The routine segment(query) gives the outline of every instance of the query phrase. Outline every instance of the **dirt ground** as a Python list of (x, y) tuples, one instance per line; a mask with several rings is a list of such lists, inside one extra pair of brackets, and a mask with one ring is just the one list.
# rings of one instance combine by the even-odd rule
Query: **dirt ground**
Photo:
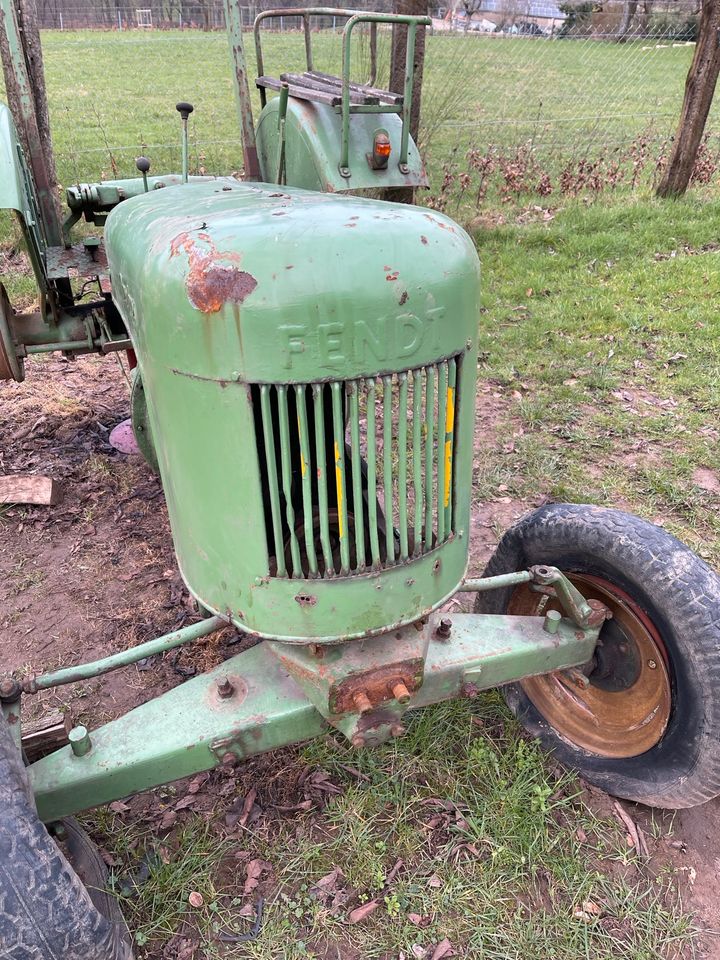
[[(109, 444), (110, 429), (129, 415), (129, 388), (118, 358), (86, 358), (72, 362), (56, 357), (29, 363), (25, 384), (0, 383), (0, 474), (33, 473), (48, 474), (63, 484), (64, 496), (58, 507), (0, 507), (0, 664), (3, 671), (37, 672), (112, 653), (184, 625), (195, 617), (175, 563), (161, 483), (138, 456), (121, 454)], [(720, 800), (672, 815), (632, 807), (633, 817), (644, 833), (653, 869), (676, 871), (685, 907), (694, 911), (703, 933), (700, 950), (703, 957), (720, 959)], [(92, 728), (237, 652), (235, 631), (228, 630), (216, 637), (99, 679), (31, 697), (30, 717), (59, 706)], [(537, 504), (502, 498), (474, 507), (472, 552), (478, 574), (506, 525)], [(505, 401), (491, 385), (481, 387), (482, 430), (478, 432), (478, 457), (484, 446), (493, 443), (492, 420)], [(598, 791), (588, 790), (588, 802), (601, 812), (612, 811), (612, 800)], [(150, 795), (132, 802), (146, 807), (154, 801)]]

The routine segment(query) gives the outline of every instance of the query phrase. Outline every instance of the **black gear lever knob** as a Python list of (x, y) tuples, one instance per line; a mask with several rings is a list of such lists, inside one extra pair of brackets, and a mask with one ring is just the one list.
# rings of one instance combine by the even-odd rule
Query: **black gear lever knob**
[(193, 111), (194, 109), (193, 105), (188, 102), (181, 101), (176, 104), (176, 110), (180, 113), (182, 120), (187, 120), (189, 116)]
[(144, 156), (136, 157), (136, 169), (143, 174), (147, 174), (150, 168), (150, 160)]

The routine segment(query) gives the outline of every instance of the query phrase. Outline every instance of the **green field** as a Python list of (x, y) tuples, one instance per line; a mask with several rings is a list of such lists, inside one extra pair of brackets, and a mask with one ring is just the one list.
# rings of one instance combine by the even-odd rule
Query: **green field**
[[(566, 156), (605, 146), (623, 144), (644, 131), (663, 136), (674, 129), (692, 48), (667, 46), (656, 50), (641, 42), (621, 45), (593, 41), (565, 41), (434, 35), (428, 40), (424, 97), (425, 139), (430, 136), (430, 167), (436, 187), (441, 163), (454, 151), (494, 143), (512, 147), (531, 138), (544, 152)], [(43, 42), (51, 116), (61, 183), (132, 174), (134, 158), (142, 148), (150, 157), (157, 173), (179, 166), (179, 124), (173, 106), (178, 99), (189, 99), (197, 107), (190, 123), (195, 165), (220, 174), (236, 170), (241, 162), (226, 39), (223, 33), (181, 32), (85, 32), (45, 32)], [(303, 69), (303, 46), (300, 34), (272, 34), (267, 38), (266, 71)], [(314, 36), (318, 68), (338, 72), (340, 38), (327, 33)], [(382, 33), (379, 40), (380, 81), (387, 76), (390, 37)], [(359, 80), (368, 63), (367, 43), (361, 38), (356, 47)], [(246, 43), (250, 75), (256, 75), (252, 41)]]
[[(87, 819), (111, 860), (118, 883), (153, 857), (148, 881), (129, 893), (124, 905), (142, 960), (181, 956), (175, 934), (200, 944), (193, 957), (274, 958), (430, 958), (447, 937), (457, 955), (478, 960), (673, 960), (692, 956), (695, 931), (677, 892), (679, 874), (662, 853), (675, 835), (672, 816), (646, 817), (644, 827), (662, 854), (650, 865), (637, 861), (617, 820), (522, 736), (496, 693), (476, 700), (443, 705), (413, 717), (407, 737), (374, 751), (356, 752), (332, 738), (240, 767), (232, 796), (218, 792), (208, 816), (184, 813), (177, 828), (159, 838), (151, 817), (138, 821), (130, 811), (102, 809)], [(496, 508), (498, 537), (504, 512), (556, 499), (619, 506), (663, 524), (716, 566), (720, 565), (720, 320), (720, 208), (713, 183), (682, 201), (660, 203), (643, 189), (590, 203), (556, 196), (470, 206), (469, 196), (448, 211), (468, 223), (483, 263), (480, 388), (473, 502)], [(436, 192), (444, 160), (491, 141), (511, 149), (532, 134), (557, 156), (672, 129), (692, 51), (684, 46), (651, 52), (619, 45), (435, 36), (429, 40), (425, 102), (430, 132), (430, 166)], [(140, 149), (151, 157), (156, 172), (179, 166), (179, 125), (173, 103), (186, 97), (195, 103), (191, 135), (195, 162), (213, 173), (237, 169), (240, 159), (224, 36), (198, 33), (103, 33), (45, 34), (44, 43), (53, 126), (62, 181), (130, 174)], [(223, 947), (214, 939), (219, 930), (249, 930), (242, 889), (247, 864), (257, 858), (267, 862), (265, 923), (257, 943)], [(306, 809), (286, 810), (307, 797), (297, 785), (308, 770), (325, 772), (338, 789)], [(260, 815), (251, 827), (226, 829), (225, 812), (257, 787)], [(300, 68), (301, 38), (285, 34), (268, 40), (269, 61)], [(319, 36), (318, 67), (338, 68), (333, 37)], [(157, 790), (153, 809), (175, 805), (185, 787)], [(349, 924), (348, 910), (375, 900), (379, 906), (365, 921)], [(33, 282), (19, 271), (10, 278), (13, 292), (31, 299)], [(189, 893), (202, 893), (203, 907), (190, 909)]]

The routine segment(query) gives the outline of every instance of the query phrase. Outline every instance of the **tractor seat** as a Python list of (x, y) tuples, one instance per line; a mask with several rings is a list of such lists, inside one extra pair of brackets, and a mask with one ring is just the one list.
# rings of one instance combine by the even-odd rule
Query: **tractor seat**
[[(307, 71), (301, 74), (289, 73), (280, 74), (280, 79), (264, 76), (256, 78), (257, 87), (279, 91), (284, 84), (288, 84), (288, 95), (297, 99), (324, 103), (334, 107), (342, 104), (342, 78), (316, 71)], [(403, 101), (403, 96), (392, 92), (361, 84), (350, 83), (350, 105), (364, 105), (377, 106), (381, 104), (387, 105), (387, 112), (401, 112)]]

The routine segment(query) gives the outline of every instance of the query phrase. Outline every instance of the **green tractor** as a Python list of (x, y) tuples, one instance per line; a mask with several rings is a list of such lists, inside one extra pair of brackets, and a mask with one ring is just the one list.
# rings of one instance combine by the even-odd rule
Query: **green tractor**
[[(257, 78), (264, 105), (256, 128), (252, 123), (238, 7), (228, 0), (227, 16), (245, 156), (245, 180), (188, 176), (186, 135), (181, 174), (153, 176), (141, 157), (138, 179), (70, 186), (65, 221), (57, 216), (44, 157), (18, 8), (0, 0), (10, 64), (19, 81), (15, 121), (0, 107), (0, 200), (19, 217), (38, 282), (40, 310), (16, 315), (3, 293), (0, 320), (0, 377), (22, 379), (24, 358), (34, 353), (132, 350), (137, 359), (134, 424), (141, 448), (162, 478), (180, 572), (202, 615), (193, 625), (100, 660), (0, 682), (0, 940), (12, 958), (118, 958), (131, 956), (121, 919), (101, 889), (91, 901), (52, 837), (83, 846), (71, 815), (149, 788), (333, 731), (361, 751), (404, 734), (407, 712), (500, 685), (518, 719), (565, 763), (613, 794), (670, 809), (701, 803), (720, 793), (720, 584), (714, 571), (664, 530), (617, 510), (555, 503), (531, 513), (506, 532), (482, 577), (468, 572), (480, 278), (476, 248), (458, 224), (429, 209), (362, 197), (363, 190), (420, 187), (426, 175), (409, 131), (414, 36), (426, 19), (320, 9), (294, 10), (304, 23), (308, 69), (304, 74)], [(69, 744), (24, 768), (19, 747), (23, 700), (42, 690), (81, 681), (185, 644), (229, 625), (258, 641), (247, 650), (98, 729), (73, 728)], [(401, 94), (350, 81), (350, 32), (361, 23), (407, 27), (406, 83)], [(329, 14), (345, 19), (342, 78), (313, 71), (310, 21)], [(80, 218), (105, 226), (104, 236), (71, 243), (70, 230)], [(458, 593), (475, 595), (474, 613), (447, 612), (446, 603)], [(76, 301), (76, 279), (97, 281), (98, 299)], [(191, 104), (178, 104), (185, 132)], [(256, 22), (258, 64), (264, 63)]]

